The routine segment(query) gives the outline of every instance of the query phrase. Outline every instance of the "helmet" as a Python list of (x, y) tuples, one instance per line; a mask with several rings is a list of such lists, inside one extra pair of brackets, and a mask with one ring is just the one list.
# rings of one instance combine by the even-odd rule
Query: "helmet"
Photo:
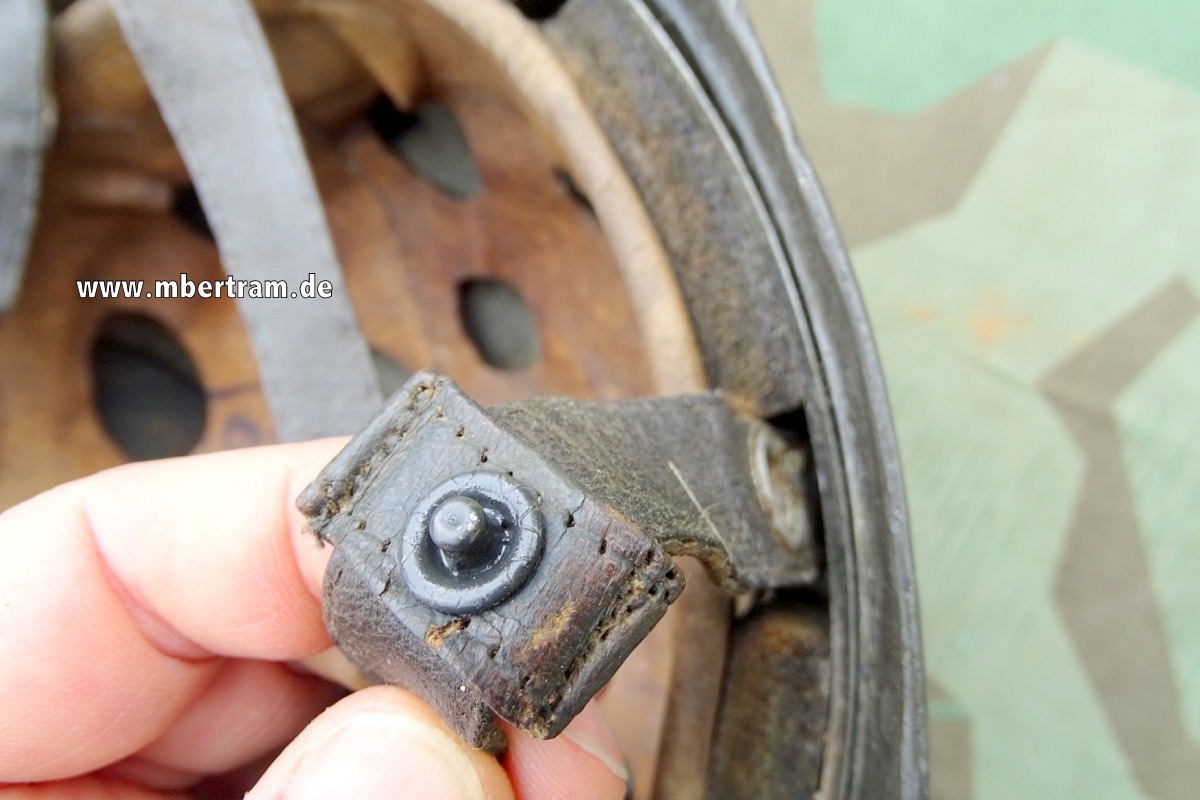
[[(15, 131), (0, 160), (0, 509), (62, 481), (123, 461), (354, 432), (411, 370), (432, 366), (488, 405), (542, 394), (606, 399), (718, 389), (738, 407), (808, 443), (823, 567), (813, 584), (739, 601), (754, 611), (731, 621), (728, 602), (700, 589), (628, 663), (603, 701), (660, 724), (617, 724), (642, 795), (686, 784), (719, 796), (923, 797), (925, 740), (920, 644), (902, 483), (881, 372), (844, 249), (743, 13), (728, 0), (628, 0), (509, 3), (486, 0), (75, 0), (48, 18), (42, 1), (5, 4), (0, 130)], [(739, 769), (748, 753), (761, 767)]]

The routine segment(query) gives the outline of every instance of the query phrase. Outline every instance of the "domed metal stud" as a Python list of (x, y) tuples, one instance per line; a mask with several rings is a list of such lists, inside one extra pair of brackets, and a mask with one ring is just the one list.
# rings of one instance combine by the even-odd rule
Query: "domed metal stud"
[(445, 613), (461, 615), (480, 612), (503, 601), (523, 585), (540, 558), (543, 547), (543, 518), (534, 494), (503, 473), (481, 471), (458, 476), (436, 487), (418, 506), (404, 531), (401, 553), (402, 570), (409, 589), (420, 602)]

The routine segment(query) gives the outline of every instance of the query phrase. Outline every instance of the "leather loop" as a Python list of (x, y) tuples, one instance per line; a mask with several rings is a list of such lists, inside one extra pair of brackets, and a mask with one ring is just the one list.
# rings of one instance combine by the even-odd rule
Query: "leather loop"
[(44, 151), (53, 134), (54, 110), (48, 87), (48, 13), (45, 0), (0, 0), (0, 316), (8, 311), (16, 300), (35, 227)]
[[(237, 297), (258, 363), (261, 382), (281, 441), (294, 441), (350, 432), (363, 425), (382, 401), (369, 351), (353, 310), (299, 131), (262, 28), (248, 0), (113, 0), (120, 25), (189, 170), (216, 239), (225, 273), (238, 279), (286, 281), (288, 299)], [(312, 276), (317, 285), (326, 280), (332, 289), (331, 297), (301, 297), (301, 284)]]

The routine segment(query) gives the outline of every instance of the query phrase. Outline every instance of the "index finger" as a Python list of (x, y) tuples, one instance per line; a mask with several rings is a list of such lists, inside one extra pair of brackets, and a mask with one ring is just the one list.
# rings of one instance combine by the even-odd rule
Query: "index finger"
[(330, 646), (320, 614), (320, 583), (329, 552), (307, 535), (293, 499), (346, 441), (338, 439), (122, 466), (60, 487), (0, 514), (0, 640), (7, 648), (0, 666), (0, 781), (77, 775), (129, 754), (156, 738), (216, 676), (222, 656), (278, 660), (302, 658)]

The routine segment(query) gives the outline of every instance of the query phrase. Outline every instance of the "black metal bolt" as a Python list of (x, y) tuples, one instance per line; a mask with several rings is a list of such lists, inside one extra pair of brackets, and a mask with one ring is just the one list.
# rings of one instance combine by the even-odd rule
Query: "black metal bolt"
[(418, 600), (442, 612), (459, 615), (478, 612), (498, 604), (521, 587), (539, 561), (543, 546), (544, 522), (537, 496), (504, 473), (482, 470), (453, 477), (436, 487), (416, 507), (406, 526), (401, 543), (400, 564), (409, 589)]
[(432, 514), (429, 524), (429, 537), (442, 552), (442, 558), (446, 565), (456, 572), (470, 567), (487, 547), (490, 537), (499, 525), (500, 519), (491, 520), (481, 504), (468, 496), (456, 495), (443, 500)]

